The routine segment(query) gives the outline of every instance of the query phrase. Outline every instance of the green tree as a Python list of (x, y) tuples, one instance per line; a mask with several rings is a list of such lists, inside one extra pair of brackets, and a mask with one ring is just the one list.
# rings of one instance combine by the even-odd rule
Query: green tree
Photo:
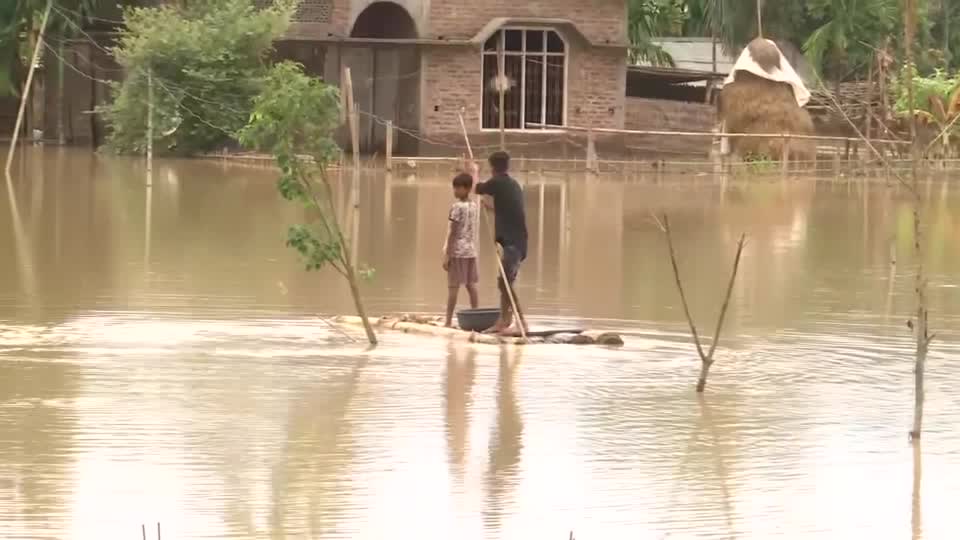
[[(0, 4), (0, 96), (19, 95), (22, 77), (26, 72), (25, 67), (33, 53), (33, 46), (35, 42), (34, 30), (48, 4), (48, 0), (2, 0)], [(83, 22), (95, 10), (102, 0), (53, 0), (52, 11), (48, 25), (48, 33), (61, 39), (68, 33), (68, 29)]]
[(714, 36), (722, 42), (728, 51), (737, 51), (759, 35), (757, 16), (757, 2), (761, 2), (762, 18), (762, 29), (764, 37), (802, 42), (807, 22), (805, 2), (792, 0), (686, 0), (686, 11), (690, 16), (700, 18), (691, 21), (686, 25), (686, 29), (703, 35)]
[(657, 65), (674, 65), (673, 60), (665, 50), (654, 42), (655, 37), (678, 35), (682, 30), (685, 17), (682, 3), (678, 0), (628, 0), (628, 35), (631, 47), (629, 53), (630, 62), (635, 64), (644, 61)]
[(843, 80), (848, 74), (858, 71), (864, 66), (868, 66), (874, 56), (874, 46), (896, 30), (900, 11), (896, 0), (806, 0), (808, 28), (814, 28), (803, 43), (803, 50), (814, 68), (836, 80)]
[(269, 57), (273, 41), (281, 36), (288, 26), (293, 3), (289, 1), (277, 2), (265, 9), (256, 9), (252, 0), (200, 0), (181, 7), (171, 6), (127, 8), (124, 13), (125, 27), (113, 52), (127, 73), (125, 79), (115, 85), (113, 102), (102, 110), (111, 129), (107, 144), (112, 150), (122, 153), (140, 153), (146, 145), (147, 108), (152, 87), (157, 148), (160, 152), (192, 153), (206, 151), (229, 144), (246, 122), (255, 97), (260, 93), (269, 69)]
[(301, 203), (316, 217), (315, 224), (290, 226), (286, 243), (301, 255), (308, 271), (330, 267), (347, 280), (357, 313), (361, 317), (369, 342), (374, 346), (378, 341), (365, 312), (359, 290), (356, 271), (351, 262), (350, 246), (342, 233), (332, 201), (332, 191), (326, 168), (341, 153), (331, 135), (339, 124), (340, 97), (337, 89), (303, 73), (300, 65), (283, 61), (272, 68), (260, 94), (254, 100), (253, 111), (247, 124), (239, 133), (240, 141), (246, 146), (273, 154), (280, 171), (277, 189), (286, 200)]

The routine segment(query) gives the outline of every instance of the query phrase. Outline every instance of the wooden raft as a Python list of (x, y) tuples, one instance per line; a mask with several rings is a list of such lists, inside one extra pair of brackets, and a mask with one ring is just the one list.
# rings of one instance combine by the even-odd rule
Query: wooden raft
[[(498, 345), (505, 344), (519, 345), (536, 344), (560, 344), (622, 346), (625, 342), (618, 333), (586, 330), (533, 332), (527, 338), (486, 334), (465, 331), (458, 328), (445, 328), (440, 318), (416, 315), (402, 315), (400, 316), (386, 316), (371, 320), (371, 324), (376, 328), (393, 330), (405, 333), (442, 337), (474, 343)], [(357, 316), (338, 316), (332, 319), (336, 323), (358, 326), (362, 325), (362, 319)]]

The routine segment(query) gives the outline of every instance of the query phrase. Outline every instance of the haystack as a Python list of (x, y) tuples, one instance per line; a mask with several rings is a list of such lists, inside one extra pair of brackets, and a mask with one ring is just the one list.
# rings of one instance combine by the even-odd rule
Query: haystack
[[(768, 40), (757, 38), (745, 48), (727, 80), (720, 96), (720, 116), (725, 125), (725, 131), (732, 133), (768, 133), (806, 135), (814, 135), (814, 125), (808, 112), (803, 108), (810, 96), (805, 86), (775, 44)], [(733, 151), (743, 157), (753, 156), (779, 160), (783, 154), (784, 138), (730, 138), (730, 144)], [(789, 155), (791, 160), (812, 160), (817, 147), (812, 140), (790, 140)]]

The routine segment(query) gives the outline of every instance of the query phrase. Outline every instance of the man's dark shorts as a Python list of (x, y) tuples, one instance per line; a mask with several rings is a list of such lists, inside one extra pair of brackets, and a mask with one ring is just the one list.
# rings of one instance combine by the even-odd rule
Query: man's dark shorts
[[(504, 272), (511, 286), (516, 279), (522, 260), (522, 256), (520, 251), (517, 247), (510, 245), (505, 245), (503, 248), (503, 255), (501, 258), (501, 262)], [(498, 285), (503, 291), (503, 284), (502, 277), (498, 277)]]

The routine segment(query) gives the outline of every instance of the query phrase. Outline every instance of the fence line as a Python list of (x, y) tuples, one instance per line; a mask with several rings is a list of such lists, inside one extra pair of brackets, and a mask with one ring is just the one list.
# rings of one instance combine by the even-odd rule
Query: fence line
[[(550, 130), (561, 131), (591, 132), (599, 134), (605, 133), (612, 134), (660, 136), (686, 136), (716, 138), (728, 137), (733, 138), (770, 138), (860, 143), (864, 142), (859, 138), (821, 135), (806, 135), (787, 133), (746, 133), (724, 132), (699, 132), (677, 131), (617, 129), (613, 128), (592, 128), (576, 126), (559, 126), (531, 123), (527, 123), (528, 126)], [(870, 139), (871, 142), (882, 144), (905, 145), (911, 145), (910, 141), (883, 139)]]

